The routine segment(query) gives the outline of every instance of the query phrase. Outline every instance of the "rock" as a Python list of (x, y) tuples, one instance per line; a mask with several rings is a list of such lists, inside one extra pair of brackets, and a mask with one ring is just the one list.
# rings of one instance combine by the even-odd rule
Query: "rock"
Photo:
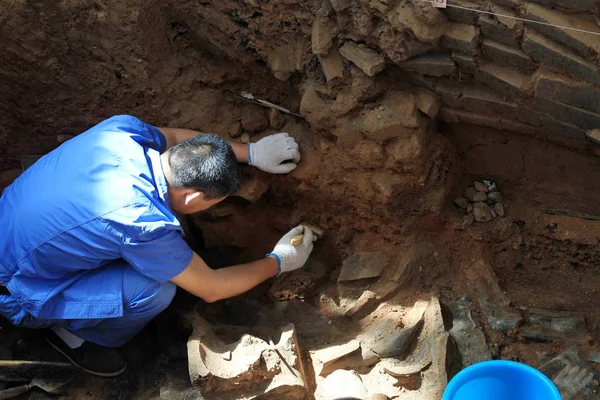
[(239, 122), (235, 122), (228, 127), (227, 132), (230, 137), (235, 138), (239, 137), (242, 133), (241, 127), (242, 127), (241, 123)]
[(537, 68), (537, 64), (526, 53), (519, 49), (515, 48), (487, 39), (482, 41), (482, 46), (485, 56), (492, 61), (498, 64), (506, 66), (523, 72), (529, 74), (533, 72)]
[[(193, 318), (194, 331), (188, 342), (188, 365), (191, 381), (206, 398), (241, 398), (250, 399), (265, 396), (275, 397), (279, 394), (286, 393), (286, 398), (303, 399), (307, 394), (305, 372), (293, 324), (288, 324), (282, 328), (279, 342), (275, 344), (275, 348), (260, 338), (244, 333), (239, 340), (227, 344), (218, 337), (210, 324), (196, 314)], [(265, 332), (261, 335), (266, 337), (271, 334)], [(257, 381), (248, 377), (259, 377)]]
[(344, 69), (343, 60), (339, 52), (338, 48), (334, 46), (330, 49), (329, 53), (325, 56), (318, 56), (319, 61), (321, 65), (322, 70), (327, 82), (335, 82), (343, 79), (344, 73)]
[(485, 223), (493, 219), (490, 207), (485, 203), (479, 201), (474, 203), (473, 204), (473, 214), (477, 222)]
[(479, 29), (471, 25), (452, 23), (448, 23), (445, 28), (441, 41), (442, 45), (447, 48), (460, 51), (467, 54), (474, 55), (478, 54), (479, 36)]
[(337, 281), (342, 282), (379, 277), (381, 273), (386, 265), (386, 255), (380, 252), (372, 252), (368, 253), (359, 253), (351, 256), (343, 262), (340, 275)]
[(493, 217), (493, 219), (497, 217), (497, 215), (493, 209), (491, 209), (492, 219)]
[[(527, 23), (528, 27), (537, 31), (546, 37), (573, 51), (582, 57), (589, 58), (600, 53), (600, 44), (596, 35), (592, 35), (574, 30), (568, 30), (555, 26), (532, 23)], [(594, 32), (598, 32), (598, 25), (586, 18), (571, 15), (530, 3), (525, 3), (526, 18), (542, 22), (547, 24), (567, 26)]]
[(467, 213), (472, 214), (473, 210), (473, 204), (471, 203), (470, 202), (467, 206)]
[(600, 352), (592, 351), (589, 356), (589, 361), (600, 364)]
[(465, 198), (470, 201), (473, 201), (473, 197), (479, 192), (473, 187), (468, 187), (465, 189), (464, 196)]
[(329, 400), (352, 399), (368, 399), (368, 392), (360, 377), (360, 375), (354, 371), (338, 370), (328, 376), (328, 377), (318, 384), (315, 394), (315, 398), (318, 400)]
[(371, 291), (366, 290), (359, 298), (354, 304), (345, 314), (348, 317), (354, 317), (358, 319), (363, 318), (365, 309), (370, 309), (372, 305), (376, 303), (378, 299), (377, 294)]
[(240, 141), (245, 144), (250, 142), (250, 137), (248, 133), (242, 133), (242, 135), (240, 137)]
[(418, 337), (425, 321), (421, 319), (414, 325), (394, 334), (386, 339), (374, 344), (371, 348), (380, 358), (387, 358), (392, 357), (401, 359), (405, 357), (408, 351)]
[(571, 106), (571, 105), (540, 97), (534, 99), (534, 106), (536, 110), (551, 115), (556, 119), (583, 128), (584, 130), (597, 128), (600, 124), (600, 114), (591, 112), (583, 109)]
[(576, 80), (565, 75), (543, 70), (538, 73), (535, 83), (535, 95), (541, 97), (552, 99), (561, 99), (561, 101), (572, 106), (582, 108), (593, 112), (600, 113), (600, 89), (596, 86), (580, 80)]
[(489, 190), (487, 186), (483, 183), (478, 181), (475, 181), (474, 184), (475, 189), (480, 192), (487, 193), (489, 192)]
[(471, 226), (475, 220), (475, 218), (472, 213), (470, 213), (464, 217), (461, 224), (461, 229), (463, 230)]
[(269, 120), (270, 126), (274, 129), (278, 130), (282, 128), (286, 123), (287, 121), (283, 113), (280, 112), (272, 108), (269, 112)]
[(252, 104), (247, 104), (242, 107), (241, 113), (241, 121), (242, 127), (246, 130), (250, 132), (259, 132), (264, 130), (269, 127), (269, 120), (267, 116), (264, 108), (260, 106)]
[(530, 30), (525, 30), (522, 48), (527, 53), (534, 59), (540, 62), (551, 66), (560, 71), (585, 81), (600, 84), (600, 76), (597, 67), (592, 63), (586, 60), (572, 52), (540, 35)]
[(452, 319), (452, 327), (449, 334), (454, 338), (461, 356), (463, 368), (482, 361), (490, 360), (492, 357), (487, 345), (485, 337), (471, 317), (471, 310), (472, 306), (471, 301), (467, 298), (461, 298), (455, 303), (451, 309)]
[(505, 217), (505, 211), (504, 207), (502, 203), (495, 203), (493, 207), (494, 212), (500, 217), (503, 218)]
[(479, 191), (473, 195), (473, 201), (476, 202), (485, 202), (487, 199), (487, 195), (484, 193)]
[(600, 144), (600, 129), (595, 129), (586, 132), (586, 137), (594, 142), (594, 143), (599, 144)]
[(316, 375), (325, 377), (331, 373), (336, 369), (342, 369), (340, 368), (330, 368), (334, 363), (340, 359), (355, 353), (360, 353), (361, 349), (360, 342), (353, 340), (349, 342), (341, 345), (328, 346), (322, 349), (310, 352), (311, 358), (313, 361), (314, 370)]
[(438, 77), (443, 76), (452, 76), (456, 70), (456, 65), (448, 53), (431, 53), (412, 58), (405, 62), (399, 64), (400, 68), (404, 69), (404, 70), (416, 72), (420, 74)]
[(316, 55), (327, 55), (330, 49), (335, 35), (336, 26), (333, 21), (329, 18), (321, 16), (317, 16), (314, 21), (312, 26), (311, 41), (312, 53)]
[(351, 41), (347, 41), (339, 50), (340, 54), (345, 58), (352, 62), (366, 74), (371, 77), (382, 71), (385, 67), (385, 60), (384, 56), (362, 44), (359, 45)]
[(241, 197), (253, 203), (257, 202), (266, 192), (269, 188), (269, 185), (265, 181), (255, 174), (249, 179), (245, 179), (241, 187), (234, 195)]
[(464, 197), (458, 197), (454, 199), (453, 202), (457, 207), (461, 209), (466, 210), (469, 203), (468, 202)]
[(488, 199), (492, 200), (495, 203), (502, 203), (503, 199), (500, 193), (501, 192), (492, 192), (488, 194)]
[(431, 118), (435, 118), (439, 111), (441, 104), (439, 97), (434, 93), (423, 89), (418, 91), (416, 97), (417, 105), (418, 109)]

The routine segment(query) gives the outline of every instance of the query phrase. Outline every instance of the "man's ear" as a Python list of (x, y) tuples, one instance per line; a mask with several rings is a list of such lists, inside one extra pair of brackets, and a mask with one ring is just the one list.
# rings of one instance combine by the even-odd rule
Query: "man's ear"
[(201, 191), (197, 191), (193, 190), (186, 193), (184, 203), (185, 205), (189, 205), (196, 201), (203, 199), (204, 199), (204, 193)]

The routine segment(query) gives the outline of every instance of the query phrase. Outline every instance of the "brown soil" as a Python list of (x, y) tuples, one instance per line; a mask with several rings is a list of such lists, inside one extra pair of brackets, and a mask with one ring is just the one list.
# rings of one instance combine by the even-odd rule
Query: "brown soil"
[[(235, 196), (214, 210), (184, 219), (192, 247), (221, 248), (205, 257), (215, 267), (261, 258), (284, 232), (305, 219), (326, 229), (326, 236), (317, 245), (312, 261), (322, 266), (290, 278), (274, 300), (304, 299), (332, 318), (338, 329), (353, 332), (366, 328), (347, 321), (319, 302), (320, 295), (332, 289), (343, 259), (358, 252), (381, 251), (390, 256), (383, 280), (392, 275), (394, 266), (413, 253), (420, 264), (386, 301), (407, 307), (434, 293), (446, 307), (462, 296), (476, 297), (468, 282), (478, 261), (490, 262), (514, 308), (540, 308), (573, 312), (585, 316), (593, 347), (600, 339), (600, 271), (600, 221), (546, 214), (546, 209), (597, 215), (600, 202), (600, 158), (527, 136), (467, 125), (442, 125), (418, 112), (416, 128), (402, 128), (406, 137), (375, 139), (368, 135), (381, 127), (358, 134), (351, 128), (356, 120), (366, 120), (382, 103), (394, 112), (401, 107), (392, 94), (410, 97), (414, 87), (385, 72), (372, 80), (350, 65), (337, 88), (324, 84), (317, 60), (306, 55), (305, 40), (309, 36), (316, 2), (264, 2), (159, 0), (30, 2), (8, 0), (0, 8), (0, 172), (19, 169), (21, 156), (46, 153), (59, 145), (57, 135), (76, 135), (108, 116), (127, 112), (154, 124), (227, 134), (240, 119), (243, 103), (226, 99), (223, 92), (244, 90), (296, 111), (304, 111), (308, 121), (285, 115), (285, 130), (302, 145), (303, 164), (289, 176), (271, 176), (246, 167), (245, 174), (266, 181), (270, 187), (256, 204)], [(196, 301), (182, 293), (170, 310), (124, 350), (133, 367), (122, 377), (108, 381), (87, 376), (71, 385), (70, 399), (158, 399), (162, 388), (189, 388), (185, 358), (186, 329), (169, 329), (179, 314), (192, 308)], [(451, 203), (476, 178), (496, 181), (505, 199), (508, 217), (460, 230), (463, 215)], [(535, 366), (566, 348), (562, 343), (528, 343), (516, 331), (503, 334), (492, 330), (477, 306), (473, 315), (486, 336), (496, 358), (520, 360)], [(273, 301), (272, 282), (267, 282), (242, 298), (268, 304)], [(401, 142), (415, 150), (399, 162), (394, 161), (389, 149)], [(347, 301), (366, 289), (378, 288), (377, 282), (367, 282), (344, 294)], [(275, 55), (303, 54), (296, 60), (278, 60)], [(270, 128), (251, 137), (253, 141), (278, 131)], [(300, 64), (302, 73), (287, 71), (285, 65)], [(253, 12), (250, 3), (263, 3), (260, 13)], [(25, 341), (35, 343), (37, 337), (30, 332)]]

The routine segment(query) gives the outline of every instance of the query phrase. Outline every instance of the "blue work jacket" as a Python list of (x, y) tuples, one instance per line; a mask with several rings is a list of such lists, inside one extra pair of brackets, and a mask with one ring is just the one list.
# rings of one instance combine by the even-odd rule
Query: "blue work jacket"
[(119, 317), (123, 314), (122, 291), (122, 275), (112, 274), (110, 268), (90, 285), (74, 284), (88, 272), (102, 267), (114, 260), (123, 259), (142, 274), (158, 282), (166, 282), (183, 271), (191, 260), (193, 252), (183, 239), (181, 225), (169, 205), (166, 180), (160, 163), (160, 154), (165, 151), (166, 141), (160, 130), (131, 116), (115, 116), (64, 143), (28, 168), (0, 197), (0, 280), (25, 310), (36, 318), (53, 319), (74, 319)]

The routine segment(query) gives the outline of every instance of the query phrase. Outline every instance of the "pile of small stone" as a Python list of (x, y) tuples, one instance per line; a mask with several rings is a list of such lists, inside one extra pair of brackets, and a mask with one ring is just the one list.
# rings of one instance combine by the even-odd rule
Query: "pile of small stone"
[(466, 212), (468, 218), (475, 221), (483, 223), (488, 222), (497, 217), (505, 217), (505, 211), (502, 197), (495, 183), (488, 181), (479, 182), (475, 180), (474, 185), (465, 189), (464, 196), (458, 197), (453, 201), (456, 206)]

